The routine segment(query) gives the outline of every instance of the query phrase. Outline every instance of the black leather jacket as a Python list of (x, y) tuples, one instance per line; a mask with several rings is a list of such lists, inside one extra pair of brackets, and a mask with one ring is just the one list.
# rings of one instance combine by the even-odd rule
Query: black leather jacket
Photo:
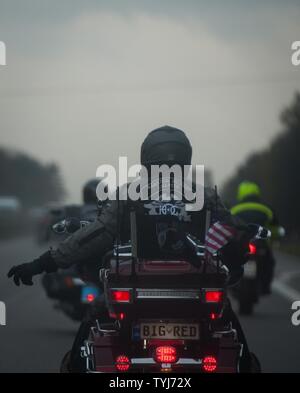
[[(59, 268), (67, 268), (75, 264), (96, 263), (100, 268), (103, 255), (113, 247), (116, 238), (118, 225), (117, 211), (118, 211), (117, 201), (111, 201), (106, 204), (101, 213), (93, 223), (79, 230), (65, 240), (55, 249), (51, 250), (52, 259)], [(213, 189), (205, 188), (204, 199), (204, 209), (209, 209), (211, 212), (211, 221), (221, 221), (240, 229), (239, 234), (230, 245), (226, 246), (228, 257), (228, 267), (234, 270), (242, 265), (246, 261), (242, 258), (245, 254), (245, 245), (242, 240), (243, 236), (243, 225), (239, 218), (232, 216), (229, 210), (226, 209)], [(123, 234), (129, 233), (130, 229), (129, 213), (128, 202), (120, 200), (119, 203), (119, 214), (120, 226)]]

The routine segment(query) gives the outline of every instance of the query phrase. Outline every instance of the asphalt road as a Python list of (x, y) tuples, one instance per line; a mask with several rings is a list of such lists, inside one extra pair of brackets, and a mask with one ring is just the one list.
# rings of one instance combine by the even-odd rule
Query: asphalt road
[[(35, 285), (31, 287), (15, 287), (13, 283), (6, 278), (7, 271), (13, 265), (31, 260), (42, 252), (43, 248), (37, 246), (32, 238), (28, 237), (20, 239), (0, 242), (0, 301), (5, 301), (7, 313), (7, 326), (0, 326), (0, 372), (58, 372), (60, 362), (65, 352), (70, 348), (78, 325), (53, 308), (53, 303), (47, 299), (41, 287), (39, 278), (35, 278)], [(256, 309), (254, 316), (241, 319), (251, 350), (256, 353), (261, 361), (264, 372), (300, 372), (300, 362), (299, 358), (300, 346), (300, 326), (296, 327), (292, 325), (291, 320), (292, 311), (291, 306), (293, 300), (300, 300), (300, 285), (297, 289), (300, 278), (300, 260), (278, 253), (277, 276), (273, 295), (262, 299)]]

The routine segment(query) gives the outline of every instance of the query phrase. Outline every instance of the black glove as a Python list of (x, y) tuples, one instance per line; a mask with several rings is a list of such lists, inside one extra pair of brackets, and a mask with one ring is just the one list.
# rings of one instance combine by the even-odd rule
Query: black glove
[(7, 275), (9, 278), (12, 277), (16, 285), (19, 286), (21, 281), (24, 285), (29, 285), (29, 286), (33, 285), (32, 278), (35, 275), (45, 272), (49, 273), (57, 271), (58, 267), (52, 257), (50, 251), (48, 251), (44, 254), (43, 254), (37, 259), (32, 262), (19, 265), (11, 268)]

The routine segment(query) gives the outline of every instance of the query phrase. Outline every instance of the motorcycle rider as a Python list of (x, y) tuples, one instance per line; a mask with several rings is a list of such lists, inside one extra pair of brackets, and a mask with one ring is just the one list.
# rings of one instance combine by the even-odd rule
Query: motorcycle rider
[[(83, 204), (69, 205), (63, 206), (59, 211), (59, 215), (58, 213), (53, 216), (49, 230), (52, 234), (57, 233), (54, 228), (64, 220), (75, 219), (76, 223), (74, 230), (77, 229), (79, 220), (86, 222), (92, 222), (96, 220), (101, 208), (100, 201), (98, 201), (96, 194), (96, 189), (101, 179), (99, 178), (95, 178), (87, 181), (82, 188), (82, 198)], [(73, 265), (68, 269), (65, 269), (63, 272), (59, 271), (43, 275), (42, 283), (49, 298), (59, 299), (61, 295), (62, 290), (64, 294), (64, 285), (60, 284), (68, 273), (71, 276), (80, 276), (85, 281), (91, 282), (95, 275), (92, 263), (87, 266)], [(68, 235), (68, 233), (58, 233), (55, 238), (56, 242), (54, 244), (65, 239)]]
[(53, 206), (48, 208), (46, 214), (42, 218), (38, 226), (38, 241), (40, 244), (48, 242), (54, 242), (63, 240), (61, 234), (58, 240), (53, 229), (54, 225), (68, 218), (75, 218), (87, 221), (94, 221), (96, 218), (101, 208), (101, 204), (96, 197), (96, 188), (101, 179), (91, 179), (84, 184), (82, 191), (82, 204), (71, 204), (60, 206)]
[(81, 210), (81, 218), (85, 220), (92, 221), (96, 219), (97, 215), (101, 213), (102, 206), (102, 201), (98, 200), (96, 193), (97, 185), (103, 180), (99, 178), (89, 179), (83, 186), (82, 194), (83, 204)]
[[(237, 199), (238, 203), (231, 208), (231, 214), (241, 219), (247, 223), (254, 223), (269, 228), (272, 234), (272, 238), (279, 237), (281, 228), (279, 225), (277, 217), (272, 209), (262, 201), (260, 187), (255, 182), (243, 181), (238, 185)], [(261, 292), (263, 295), (267, 295), (271, 293), (271, 284), (273, 279), (275, 266), (275, 260), (271, 246), (265, 241), (266, 253), (264, 264), (264, 268), (262, 271), (262, 285)]]
[(102, 202), (98, 200), (96, 193), (97, 185), (103, 180), (99, 178), (94, 178), (89, 180), (83, 185), (82, 192), (82, 204), (74, 205), (67, 205), (63, 207), (61, 214), (61, 219), (73, 218), (77, 218), (85, 221), (92, 222), (96, 220), (98, 214), (99, 214), (102, 207)]
[[(55, 249), (46, 252), (32, 262), (13, 267), (8, 273), (8, 277), (13, 277), (15, 284), (20, 286), (20, 282), (26, 285), (33, 285), (32, 279), (35, 275), (45, 272), (53, 272), (60, 268), (67, 268), (75, 264), (85, 264), (91, 260), (98, 261), (97, 268), (100, 268), (99, 262), (106, 252), (112, 249), (118, 230), (119, 216), (121, 230), (125, 235), (129, 233), (130, 224), (128, 202), (122, 200), (118, 202), (114, 200), (106, 204), (101, 214), (96, 221), (74, 233), (64, 241)], [(174, 164), (185, 165), (191, 165), (192, 149), (191, 144), (183, 131), (169, 126), (163, 126), (149, 133), (141, 146), (141, 164), (147, 166), (155, 164), (160, 165), (165, 164), (170, 166)], [(212, 211), (212, 221), (221, 221), (237, 228), (237, 236), (223, 248), (226, 255), (227, 266), (231, 272), (240, 275), (242, 271), (242, 266), (246, 261), (245, 257), (247, 250), (248, 241), (245, 241), (245, 227), (240, 220), (232, 216), (228, 210), (224, 207), (220, 199), (213, 190), (205, 187), (204, 206)], [(229, 303), (226, 312), (238, 332), (239, 337), (244, 346), (241, 368), (245, 371), (251, 370), (252, 359), (244, 336), (238, 321)], [(82, 325), (73, 346), (78, 349), (87, 329)]]

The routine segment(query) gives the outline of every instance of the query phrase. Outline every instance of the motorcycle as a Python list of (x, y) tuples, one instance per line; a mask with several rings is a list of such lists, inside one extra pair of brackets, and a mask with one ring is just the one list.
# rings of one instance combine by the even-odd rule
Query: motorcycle
[[(250, 315), (253, 313), (255, 304), (259, 302), (260, 297), (263, 292), (263, 284), (266, 279), (266, 277), (269, 273), (268, 267), (266, 264), (270, 257), (270, 244), (264, 239), (257, 238), (252, 240), (249, 244), (248, 260), (244, 267), (244, 273), (242, 278), (233, 290), (233, 296), (237, 299), (239, 307), (239, 313), (243, 315)], [(270, 231), (267, 236), (270, 237)]]
[[(56, 300), (54, 307), (59, 310), (63, 311), (67, 316), (76, 321), (81, 321), (85, 315), (90, 304), (94, 302), (101, 294), (101, 288), (88, 279), (88, 274), (80, 268), (76, 266), (71, 267), (71, 268), (58, 272), (46, 274), (42, 277), (42, 284), (46, 291), (48, 297), (52, 299)], [(72, 234), (81, 227), (90, 224), (86, 221), (81, 221), (76, 218), (69, 218), (61, 221), (52, 226), (52, 230), (59, 236), (63, 236)]]
[(146, 232), (139, 229), (133, 213), (131, 214), (131, 242), (124, 244), (116, 244), (115, 249), (104, 258), (104, 267), (100, 271), (100, 279), (103, 285), (106, 304), (111, 321), (104, 323), (99, 320), (95, 321), (81, 349), (81, 355), (85, 362), (85, 372), (90, 373), (117, 372), (168, 372), (227, 373), (239, 373), (239, 365), (243, 348), (236, 331), (232, 326), (232, 322), (224, 315), (227, 302), (227, 285), (229, 281), (229, 271), (222, 261), (222, 253), (218, 252), (211, 257), (207, 256), (205, 245), (193, 236), (186, 234), (186, 240), (193, 252), (184, 259), (167, 259), (151, 258), (142, 251), (138, 243)]
[(253, 313), (254, 305), (258, 303), (260, 294), (260, 282), (261, 270), (263, 267), (263, 262), (266, 251), (264, 242), (254, 241), (249, 243), (249, 247), (248, 260), (244, 267), (244, 273), (242, 278), (237, 285), (233, 290), (234, 297), (237, 299), (239, 307), (239, 313), (242, 315), (250, 315)]

